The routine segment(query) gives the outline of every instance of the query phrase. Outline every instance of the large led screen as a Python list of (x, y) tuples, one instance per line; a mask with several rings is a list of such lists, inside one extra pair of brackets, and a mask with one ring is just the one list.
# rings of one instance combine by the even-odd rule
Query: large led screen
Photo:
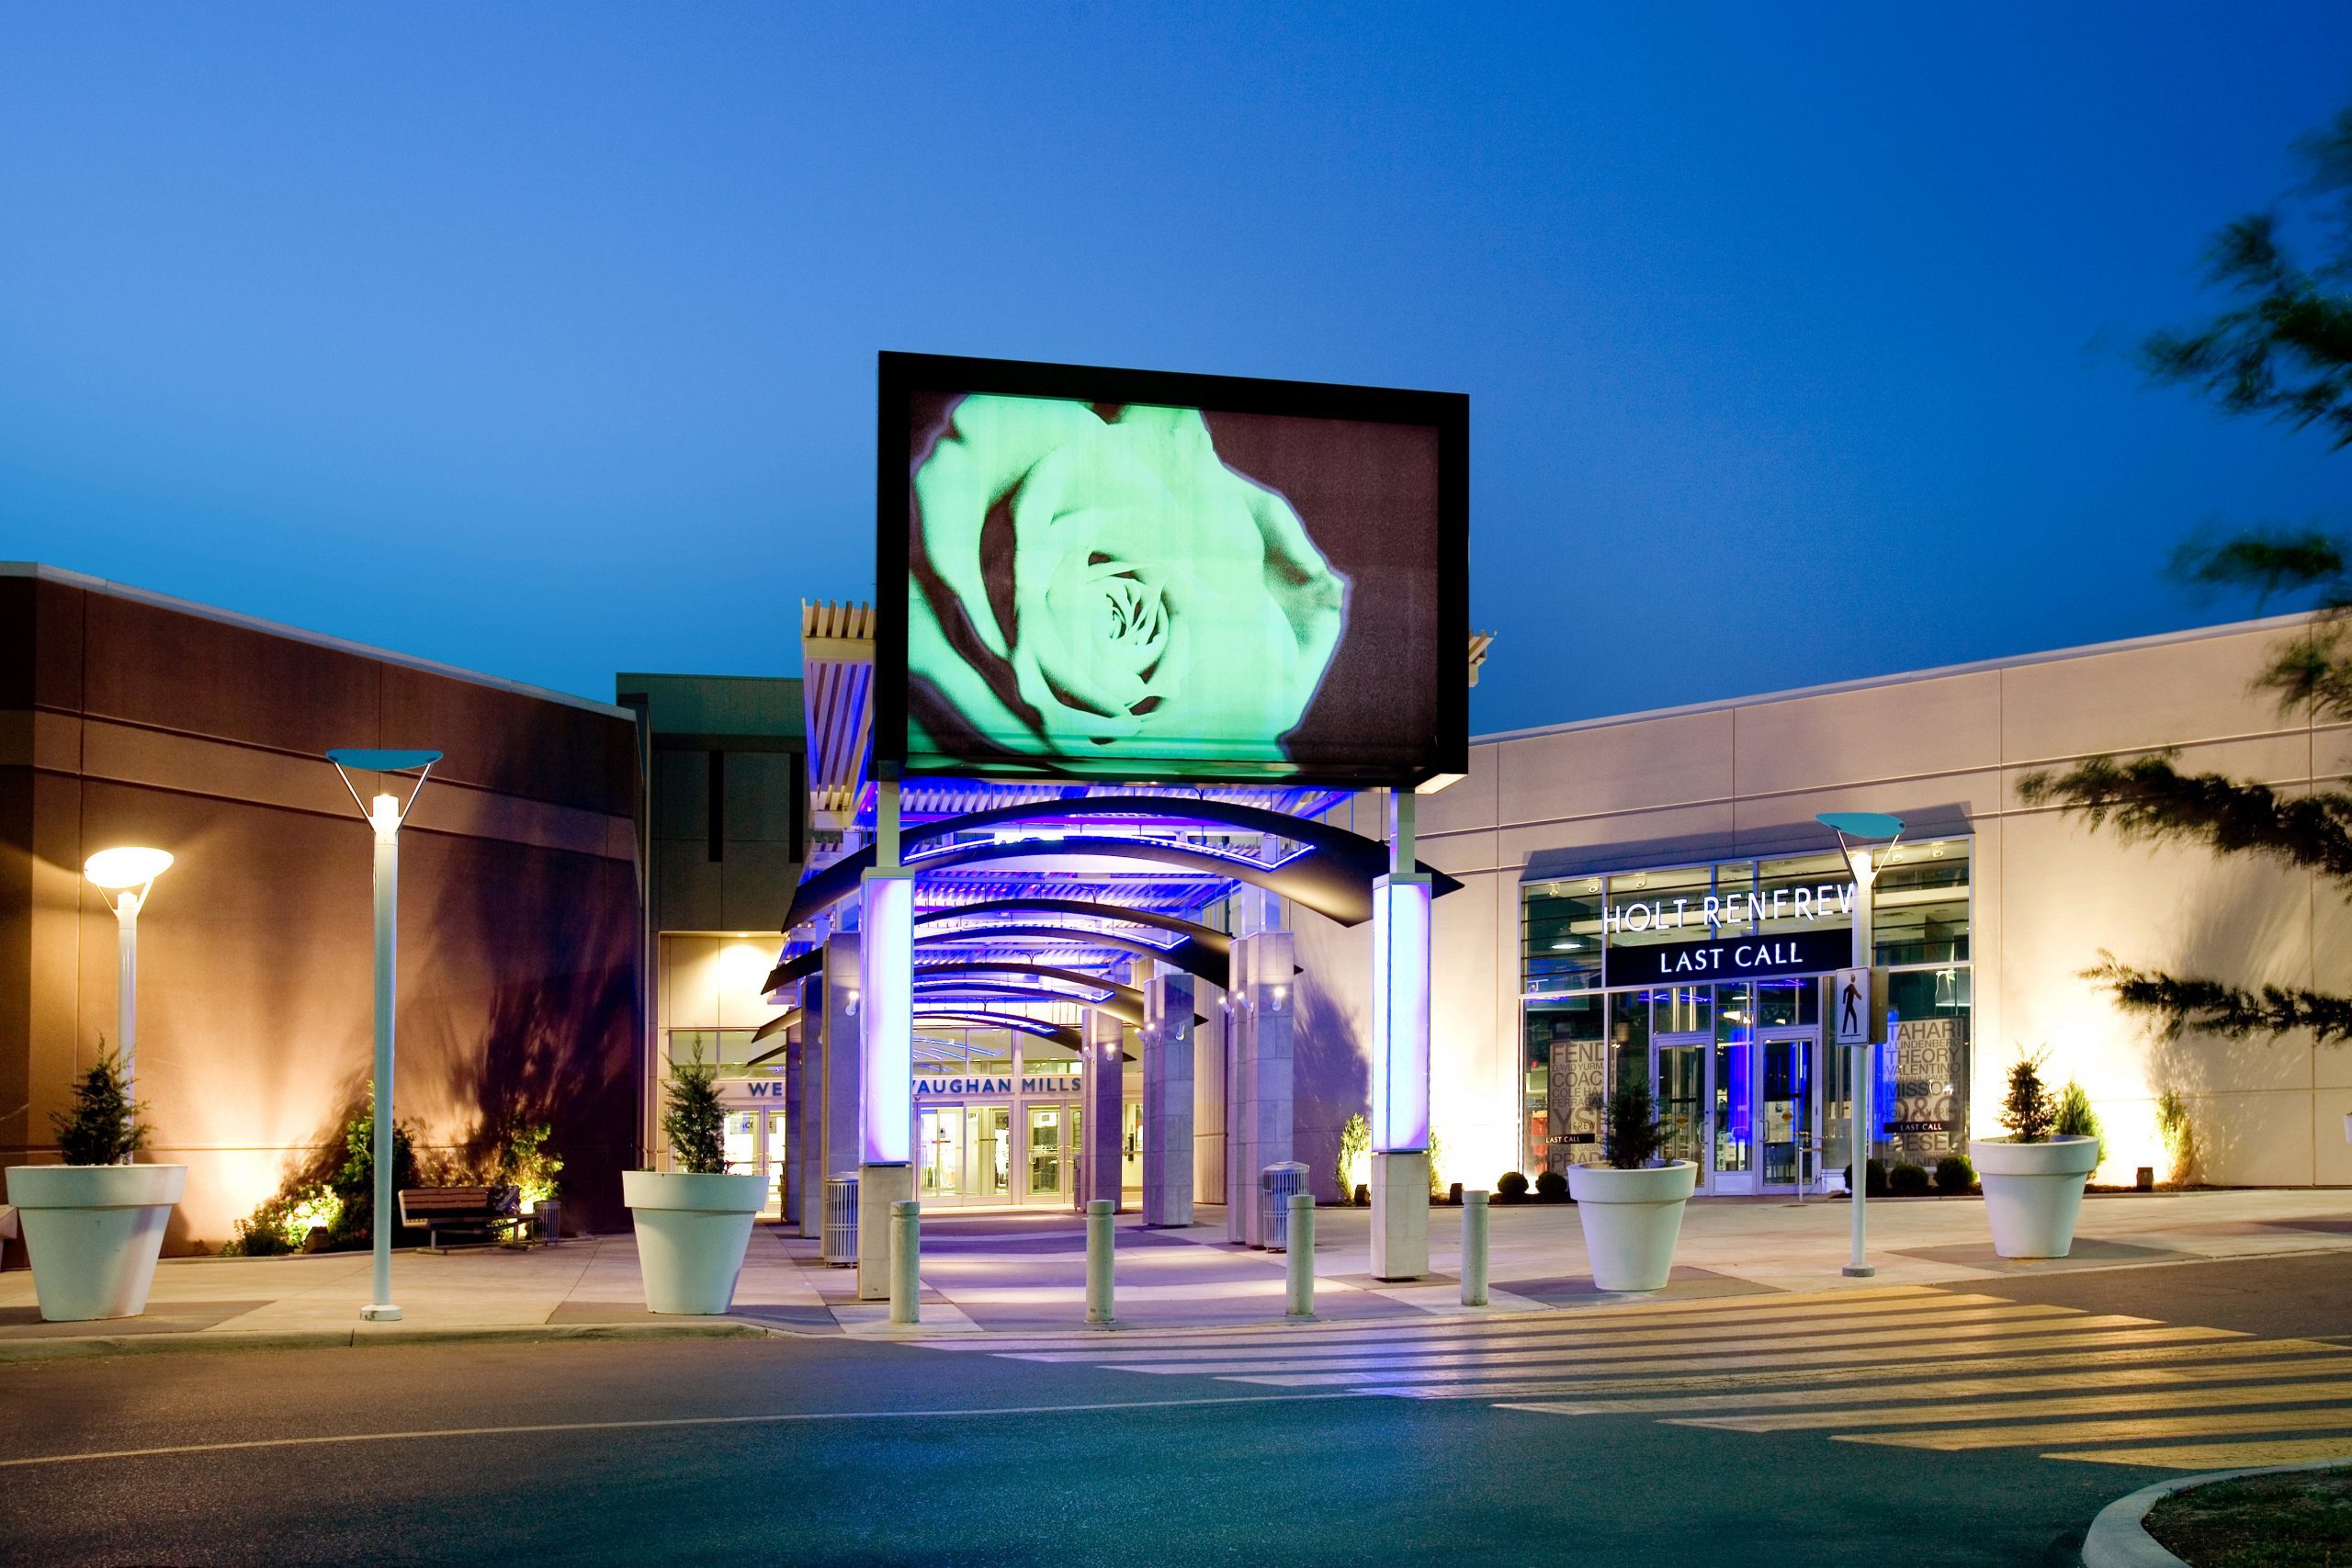
[(876, 761), (886, 773), (1068, 776), (1102, 781), (1301, 781), (1408, 786), (1464, 768), (1466, 750), (1466, 399), (1460, 395), (888, 354), (881, 357)]

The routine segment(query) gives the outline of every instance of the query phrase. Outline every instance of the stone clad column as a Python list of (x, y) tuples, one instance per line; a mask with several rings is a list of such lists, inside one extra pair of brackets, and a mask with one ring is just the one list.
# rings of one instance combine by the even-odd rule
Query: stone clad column
[(786, 1146), (783, 1160), (776, 1162), (780, 1190), (781, 1218), (786, 1227), (799, 1225), (806, 1199), (806, 1182), (801, 1152), (806, 1136), (802, 1099), (803, 1049), (800, 1025), (787, 1030), (783, 1086), (785, 1099)]
[(1187, 1226), (1193, 1223), (1194, 1192), (1194, 987), (1192, 975), (1162, 968), (1144, 984), (1146, 1021), (1142, 1032), (1142, 1100), (1143, 1220), (1147, 1226)]
[(1257, 1247), (1265, 1245), (1259, 1200), (1260, 1173), (1265, 1166), (1293, 1158), (1294, 1074), (1292, 996), (1294, 938), (1287, 931), (1266, 931), (1235, 940), (1232, 948), (1232, 988), (1228, 1000), (1236, 1043), (1228, 1077), (1228, 1237)]
[(1117, 1210), (1122, 1195), (1121, 1160), (1124, 1065), (1121, 1021), (1101, 1009), (1088, 1009), (1084, 1016), (1082, 1078), (1082, 1146), (1080, 1152), (1080, 1207), (1093, 1200), (1108, 1200)]
[(820, 974), (802, 982), (803, 1021), (797, 1032), (801, 1041), (793, 1055), (798, 1060), (796, 1074), (798, 1086), (797, 1116), (787, 1134), (794, 1166), (804, 1198), (798, 1215), (799, 1235), (808, 1239), (821, 1236), (825, 1161), (825, 1043), (827, 1039), (828, 989)]
[(820, 1127), (818, 1225), (821, 1231), (822, 1180), (834, 1175), (857, 1172), (862, 1157), (861, 1040), (856, 1018), (850, 1010), (860, 990), (860, 941), (856, 933), (839, 933), (828, 938), (825, 948), (822, 1061), (822, 1118)]

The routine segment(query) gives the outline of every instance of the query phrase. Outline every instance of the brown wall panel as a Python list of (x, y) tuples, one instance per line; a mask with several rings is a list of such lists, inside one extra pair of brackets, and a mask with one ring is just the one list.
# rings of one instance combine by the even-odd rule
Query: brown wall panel
[(504, 794), (625, 816), (636, 808), (636, 739), (631, 720), (394, 665), (383, 667), (382, 746), (437, 750), (446, 754), (435, 773)]
[(380, 663), (364, 657), (137, 601), (95, 592), (87, 594), (85, 707), (87, 714), (318, 756), (331, 747), (377, 745)]
[(18, 579), (34, 588), (33, 701), (36, 705), (79, 710), (83, 704), (85, 690), (82, 662), (88, 594), (82, 590), (53, 582)]
[(32, 774), (28, 767), (0, 766), (0, 1164), (20, 1154), (29, 1136), (30, 959), (33, 924), (30, 908)]

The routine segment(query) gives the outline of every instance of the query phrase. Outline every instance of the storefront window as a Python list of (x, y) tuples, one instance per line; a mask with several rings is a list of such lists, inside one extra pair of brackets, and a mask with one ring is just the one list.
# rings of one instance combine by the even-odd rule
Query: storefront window
[(763, 1055), (785, 1042), (780, 1034), (754, 1043), (752, 1029), (675, 1029), (669, 1031), (669, 1053), (672, 1063), (684, 1066), (698, 1057), (704, 1065), (716, 1066), (720, 1077), (741, 1077), (751, 1074), (771, 1073), (781, 1076), (785, 1069), (785, 1057), (780, 1054), (752, 1068), (746, 1066), (752, 1056)]
[[(1600, 1157), (1598, 1098), (1627, 1073), (1642, 1077), (1683, 1122), (1687, 1154), (1704, 1155), (1703, 1190), (1747, 1191), (1814, 1186), (1848, 1165), (1847, 1055), (1822, 1042), (1822, 976), (1849, 964), (1857, 890), (1841, 854), (1817, 853), (1557, 877), (1528, 885), (1523, 894), (1524, 1148), (1530, 1172)], [(1902, 842), (1879, 868), (1871, 908), (1874, 960), (1890, 971), (1894, 1032), (1879, 1055), (1874, 1155), (1929, 1165), (1965, 1139), (1971, 1004), (1971, 840), (1956, 838)]]
[(1600, 982), (1602, 884), (1599, 877), (1566, 883), (1540, 885), (1530, 889), (1523, 907), (1522, 953), (1523, 990), (1535, 994), (1572, 993), (1597, 987)]
[(1526, 1015), (1528, 1062), (1524, 1104), (1528, 1174), (1598, 1160), (1600, 1117), (1592, 1102), (1605, 1091), (1607, 1077), (1603, 1028), (1605, 1009), (1599, 994), (1589, 993), (1540, 1007), (1532, 1004)]

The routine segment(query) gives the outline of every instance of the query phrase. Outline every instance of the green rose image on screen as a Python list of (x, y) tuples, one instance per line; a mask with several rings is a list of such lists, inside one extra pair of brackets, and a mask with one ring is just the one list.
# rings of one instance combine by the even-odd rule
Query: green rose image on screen
[(956, 405), (949, 428), (916, 472), (908, 674), (932, 685), (969, 735), (933, 734), (910, 717), (910, 761), (989, 761), (974, 750), (1035, 759), (1041, 772), (1183, 776), (1238, 763), (1260, 777), (1288, 772), (1282, 737), (1295, 727), (1318, 689), (1345, 626), (1348, 586), (1309, 538), (1298, 513), (1283, 496), (1225, 466), (1199, 410), (1127, 404), (1107, 420), (1083, 401), (973, 394)]

